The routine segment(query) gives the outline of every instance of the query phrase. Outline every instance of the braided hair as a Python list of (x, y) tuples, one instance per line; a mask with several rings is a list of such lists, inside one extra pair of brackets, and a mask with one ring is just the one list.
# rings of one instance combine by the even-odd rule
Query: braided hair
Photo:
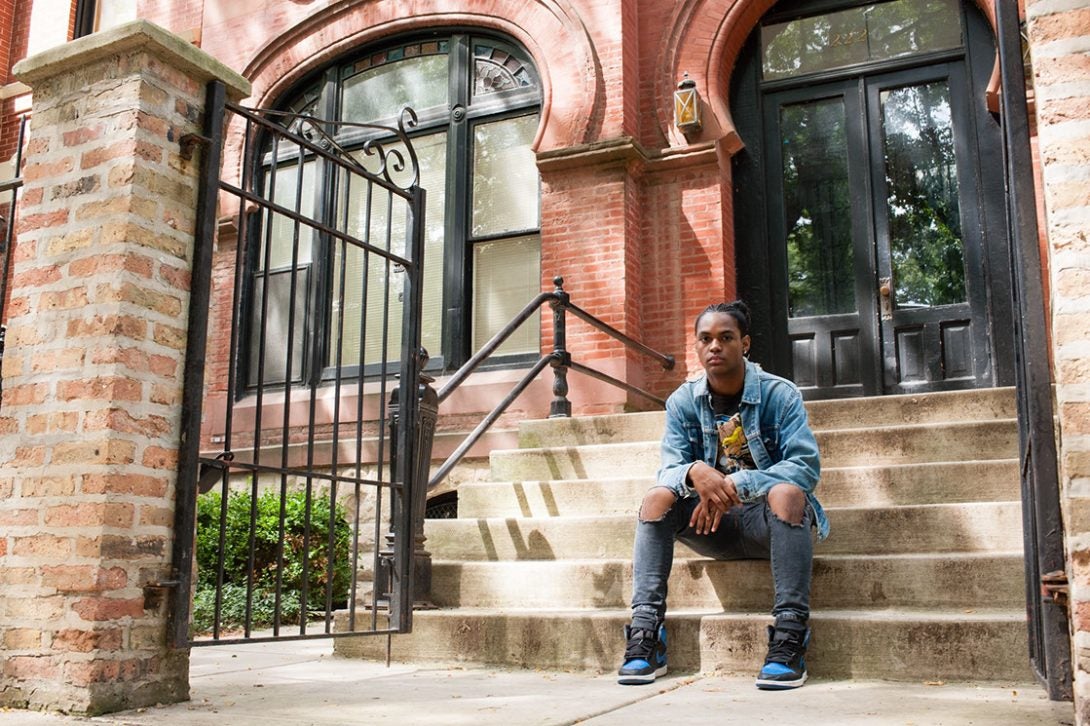
[(714, 313), (723, 313), (732, 316), (736, 321), (741, 336), (745, 336), (749, 334), (750, 321), (750, 312), (748, 306), (741, 300), (735, 300), (730, 302), (724, 302), (712, 304), (705, 308), (696, 318), (694, 322), (694, 332), (695, 332), (702, 317), (707, 314)]

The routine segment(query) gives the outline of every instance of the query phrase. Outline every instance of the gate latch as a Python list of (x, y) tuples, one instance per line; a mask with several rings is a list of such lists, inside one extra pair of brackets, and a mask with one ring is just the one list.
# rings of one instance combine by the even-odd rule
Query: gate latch
[(199, 494), (203, 494), (211, 490), (215, 484), (221, 480), (223, 473), (227, 470), (230, 463), (234, 458), (234, 453), (229, 451), (224, 451), (217, 455), (215, 459), (202, 461), (199, 468), (197, 488)]
[(1046, 602), (1051, 602), (1062, 607), (1067, 607), (1069, 598), (1069, 585), (1066, 573), (1062, 570), (1057, 570), (1041, 575), (1041, 591), (1042, 599)]

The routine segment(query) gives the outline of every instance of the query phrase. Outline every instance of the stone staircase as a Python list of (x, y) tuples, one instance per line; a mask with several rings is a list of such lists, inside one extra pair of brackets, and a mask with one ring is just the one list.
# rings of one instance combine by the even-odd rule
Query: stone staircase
[[(828, 678), (875, 678), (915, 681), (1033, 681), (1028, 662), (1014, 392), (1010, 389), (814, 402), (807, 405), (824, 461), (819, 496), (829, 515), (832, 535), (815, 548), (809, 669), (813, 675)], [(465, 484), (459, 490), (459, 519), (427, 521), (426, 533), (434, 564), (432, 598), (440, 609), (415, 613), (413, 634), (393, 637), (392, 657), (398, 661), (487, 664), (553, 670), (611, 671), (618, 667), (631, 587), (631, 552), (636, 510), (657, 469), (662, 412), (522, 422), (519, 449), (491, 453), (491, 483)], [(720, 562), (705, 560), (679, 544), (669, 590), (670, 672), (755, 673), (764, 655), (773, 589), (767, 561)], [(386, 658), (384, 638), (337, 639), (336, 652), (349, 657)]]

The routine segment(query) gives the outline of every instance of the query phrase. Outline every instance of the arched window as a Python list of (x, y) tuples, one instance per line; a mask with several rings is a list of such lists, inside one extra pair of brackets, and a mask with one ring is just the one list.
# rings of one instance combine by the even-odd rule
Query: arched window
[[(523, 307), (540, 290), (539, 177), (531, 145), (539, 123), (541, 95), (538, 76), (528, 56), (511, 42), (471, 31), (404, 38), (366, 51), (327, 68), (277, 106), (282, 109), (333, 121), (394, 126), (404, 105), (414, 108), (419, 122), (410, 132), (426, 194), (423, 331), (422, 343), (431, 356), (430, 370), (452, 369), (465, 360)], [(359, 336), (351, 337), (363, 310), (378, 307), (400, 295), (401, 277), (375, 265), (368, 269), (358, 251), (322, 253), (309, 239), (295, 239), (292, 220), (274, 215), (266, 222), (264, 239), (252, 240), (249, 264), (251, 299), (259, 299), (266, 283), (270, 304), (282, 308), (266, 319), (264, 382), (284, 381), (287, 340), (292, 339), (292, 381), (315, 381), (339, 363), (346, 371), (364, 361), (362, 374), (376, 373), (383, 356), (381, 337), (368, 338), (361, 352)], [(361, 193), (346, 193), (336, 176), (316, 159), (274, 159), (272, 149), (266, 149), (262, 169), (264, 188), (273, 201), (361, 237), (385, 213)], [(379, 138), (373, 129), (333, 125), (334, 140), (366, 166), (374, 161), (362, 149), (368, 140)], [(538, 354), (540, 324), (528, 323), (500, 351), (511, 364)], [(390, 319), (385, 360), (398, 359), (400, 319)], [(294, 316), (287, 309), (291, 280), (308, 293), (296, 297)], [(251, 371), (260, 345), (251, 334)], [(332, 331), (346, 331), (335, 346)], [(295, 321), (289, 335), (287, 319)]]

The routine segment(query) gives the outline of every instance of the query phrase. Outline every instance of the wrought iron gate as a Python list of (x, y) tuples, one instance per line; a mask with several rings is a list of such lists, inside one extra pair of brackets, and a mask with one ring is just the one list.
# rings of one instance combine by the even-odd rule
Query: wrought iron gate
[(0, 183), (0, 238), (2, 246), (0, 250), (0, 365), (4, 356), (7, 319), (7, 302), (9, 295), (9, 284), (12, 262), (12, 252), (15, 239), (16, 211), (18, 198), (23, 184), (22, 174), (24, 145), (29, 116), (24, 115), (18, 119), (17, 145), (13, 160), (12, 177)]
[(1025, 67), (1022, 53), (1018, 6), (1015, 0), (998, 0), (996, 7), (998, 46), (1002, 75), (1002, 119), (1008, 199), (1008, 222), (1012, 244), (1012, 291), (1016, 302), (1015, 343), (1019, 426), (1029, 654), (1032, 667), (1054, 701), (1073, 699), (1071, 648), (1068, 620), (1063, 525), (1061, 513), (1057, 451), (1053, 420), (1052, 385), (1036, 213), (1025, 86)]
[[(420, 350), (424, 192), (419, 186), (419, 167), (407, 132), (415, 123), (415, 113), (403, 109), (396, 127), (331, 123), (306, 115), (243, 108), (226, 101), (224, 85), (214, 81), (208, 88), (205, 135), (182, 138), (182, 147), (203, 146), (186, 360), (172, 593), (172, 639), (180, 647), (232, 642), (406, 632), (411, 629), (414, 521), (427, 484), (412, 465), (420, 416), (417, 396), (401, 396), (396, 425), (386, 426), (395, 379), (417, 382), (426, 352)], [(212, 304), (212, 250), (222, 201), (238, 204), (232, 222), (238, 232), (229, 319)], [(205, 350), (211, 310), (228, 354)], [(388, 582), (375, 582), (369, 594), (357, 588), (359, 570), (388, 574)], [(224, 165), (225, 129), (242, 158)], [(236, 176), (220, 174), (221, 166), (238, 169)], [(204, 627), (191, 627), (193, 613), (201, 617)]]

